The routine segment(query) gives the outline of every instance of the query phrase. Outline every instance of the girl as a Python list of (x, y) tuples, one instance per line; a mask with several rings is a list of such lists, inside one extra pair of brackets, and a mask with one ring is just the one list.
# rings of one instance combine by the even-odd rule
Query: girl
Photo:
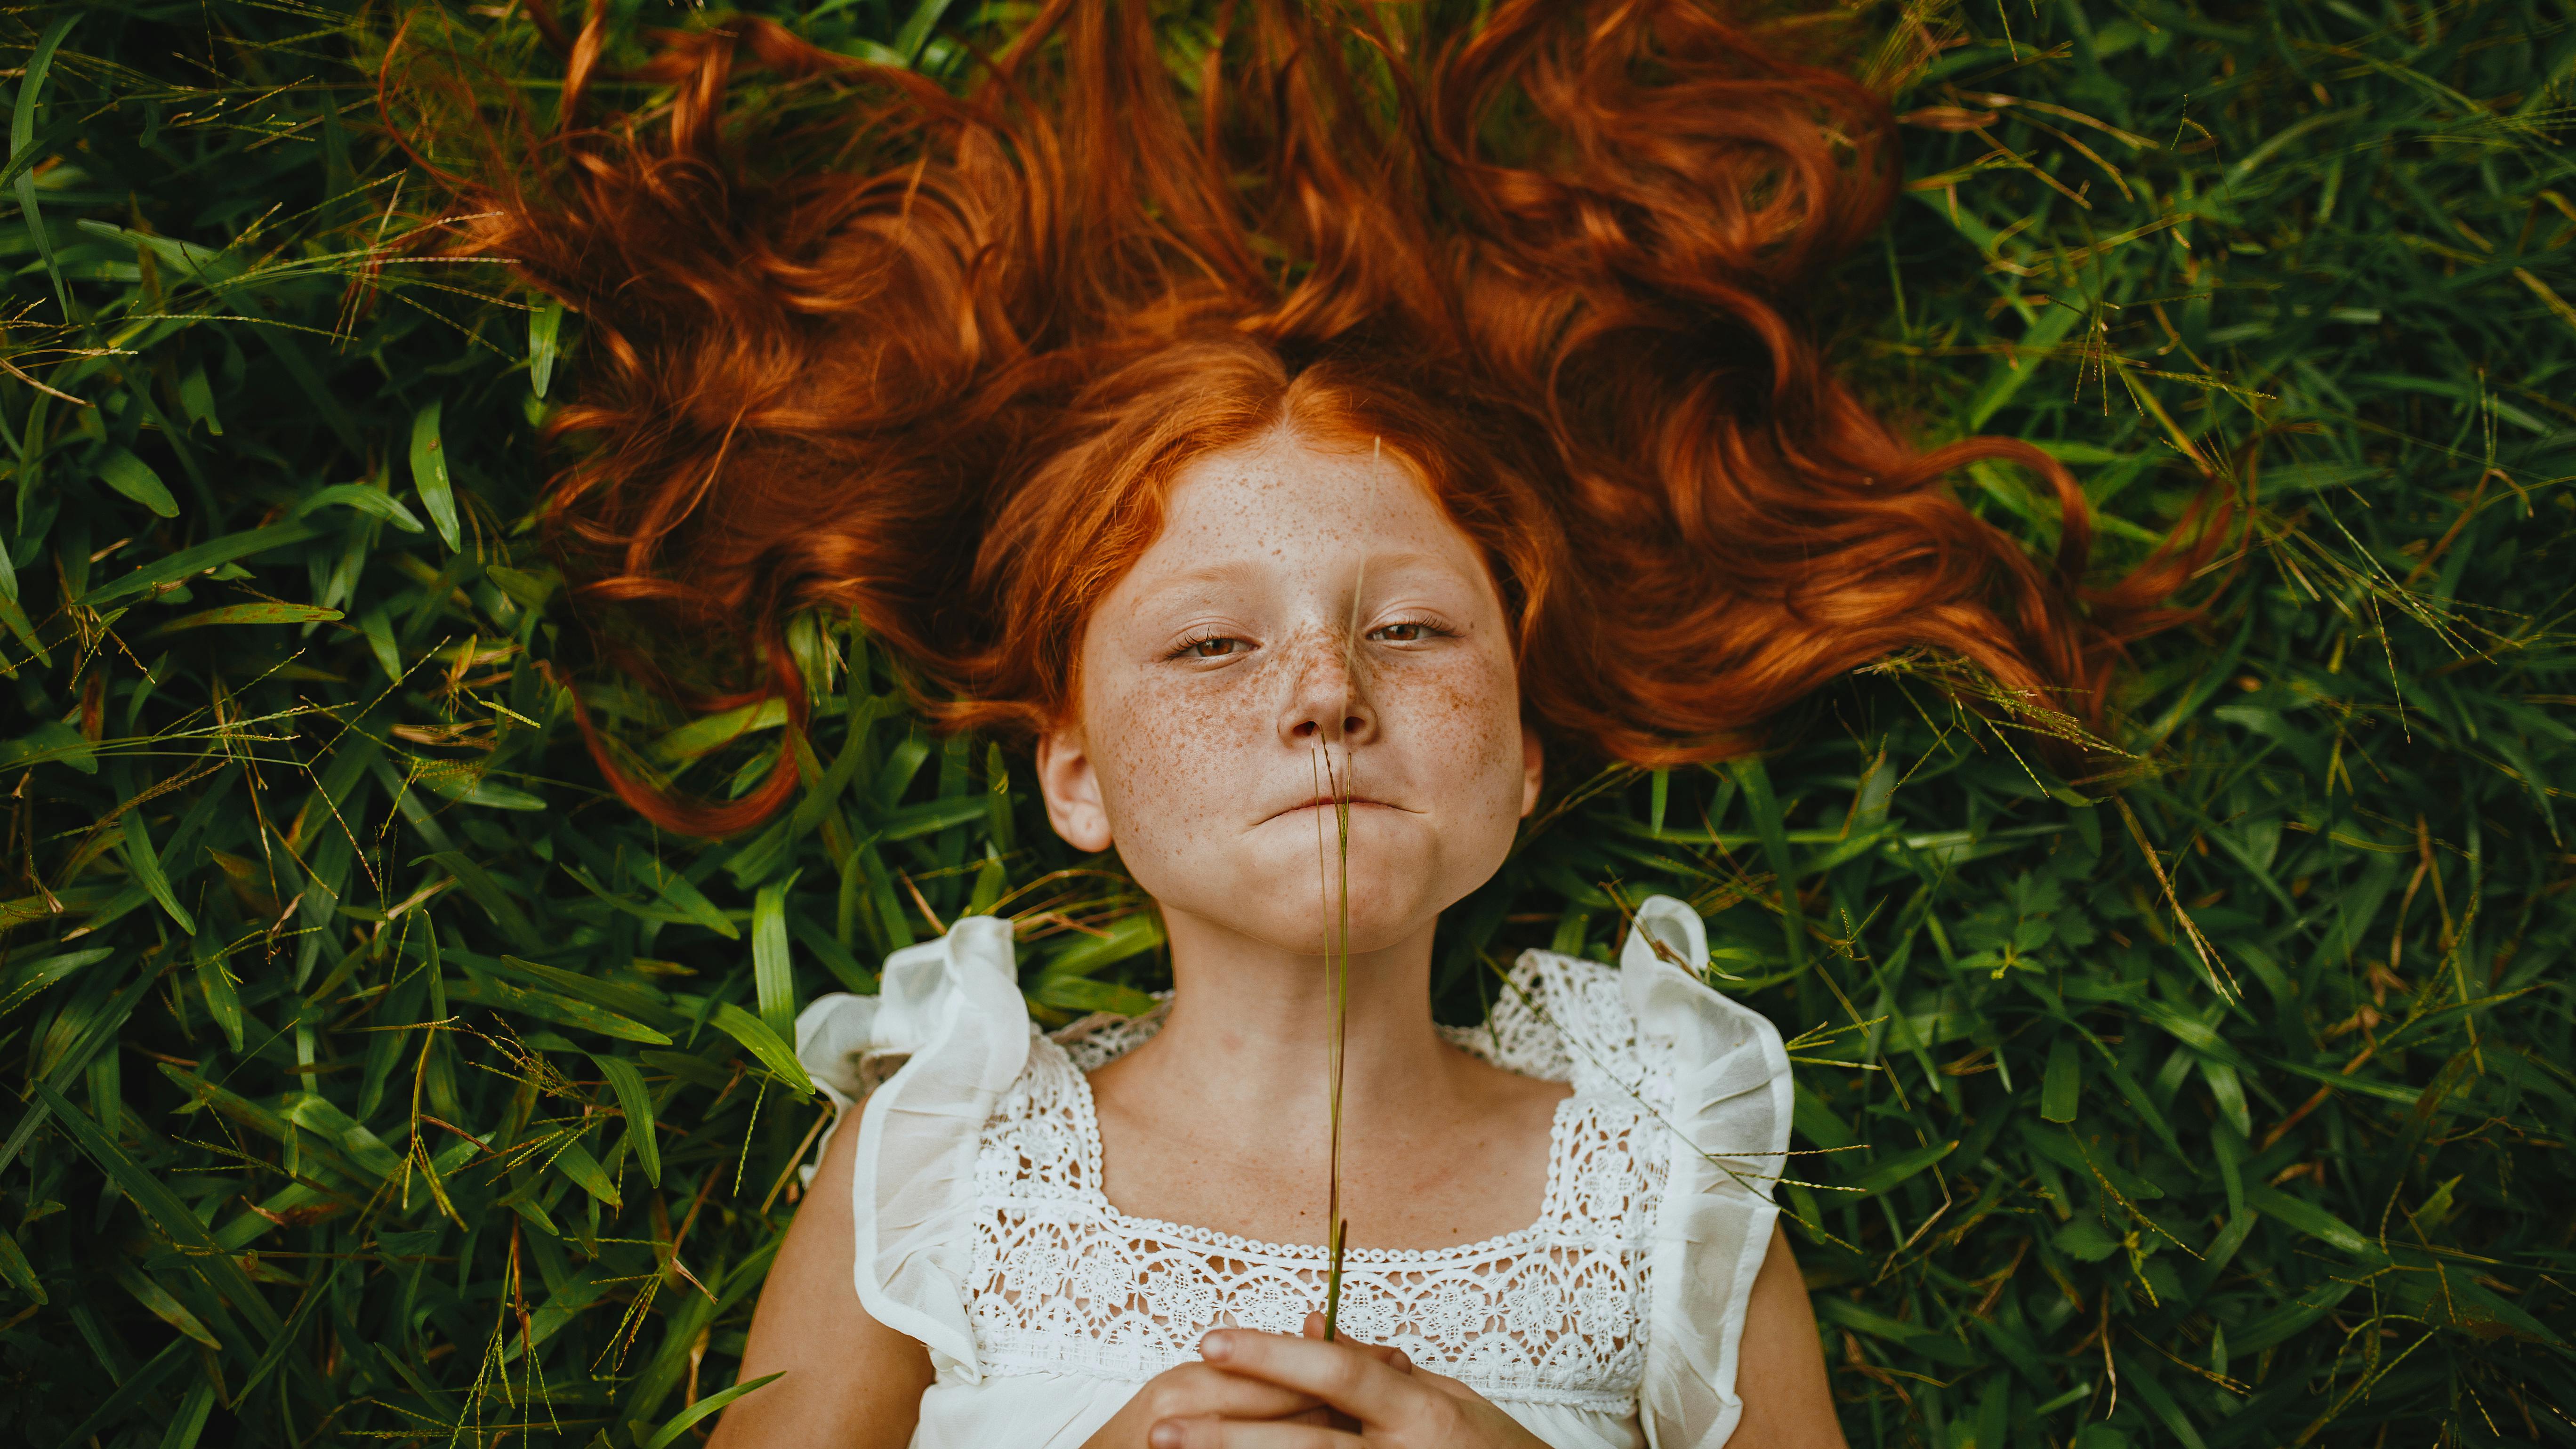
[[(1078, 849), (1112, 848), (1156, 903), (1168, 931), (1176, 992), (1154, 1017), (1033, 1036), (1018, 1001), (1008, 922), (976, 916), (889, 962), (883, 996), (818, 1000), (799, 1025), (804, 1060), (840, 1099), (858, 1096), (877, 1056), (908, 1053), (908, 1065), (868, 1097), (858, 1132), (835, 1131), (759, 1306), (742, 1372), (788, 1374), (731, 1412), (723, 1443), (902, 1442), (936, 1444), (1557, 1446), (1719, 1444), (1742, 1415), (1752, 1444), (1838, 1445), (1814, 1324), (1767, 1197), (1790, 1119), (1788, 1063), (1771, 1024), (1698, 983), (1706, 949), (1697, 916), (1665, 896), (1644, 904), (1621, 969), (1531, 952), (1485, 1030), (1442, 1034), (1430, 1017), (1432, 941), (1439, 914), (1496, 871), (1543, 783), (1539, 734), (1524, 727), (1508, 614), (1489, 567), (1387, 439), (1392, 425), (1311, 368), (1292, 382), (1248, 353), (1210, 353), (1170, 404), (1223, 444), (1175, 470), (1155, 539), (1090, 609), (1075, 665), (1080, 699), (1036, 749), (1050, 823)], [(1348, 785), (1349, 1060), (1344, 1205), (1355, 1252), (1343, 1270), (1339, 1340), (1293, 1337), (1324, 1298), (1331, 974), (1321, 966), (1341, 901), (1319, 878), (1318, 843), (1341, 835), (1317, 765)], [(1288, 1423), (1326, 1405), (1356, 1424)]]
[[(673, 36), (638, 78), (672, 85), (666, 116), (586, 118), (606, 7), (569, 35), (561, 131), (467, 189), (466, 246), (509, 257), (586, 320), (591, 366), (549, 430), (576, 449), (555, 490), (555, 535), (616, 659), (712, 708), (775, 694), (801, 733), (807, 697), (784, 626), (799, 610), (852, 610), (918, 671), (927, 716), (1029, 741), (1052, 827), (1080, 851), (1115, 851), (1166, 927), (1175, 990), (1156, 1013), (1038, 1034), (1021, 1005), (1010, 921), (973, 916), (886, 961), (881, 996), (821, 999), (799, 1021), (799, 1053), (844, 1109), (757, 1307), (741, 1372), (785, 1375), (729, 1410), (716, 1446), (934, 1446), (1831, 1446), (1840, 1442), (1812, 1318), (1769, 1194), (1787, 1146), (1791, 1085), (1777, 1030), (1703, 984), (1705, 936), (1679, 901), (1643, 902), (1612, 966), (1525, 952), (1481, 1028), (1435, 1026), (1428, 974), (1440, 913), (1491, 877), (1566, 756), (1668, 766), (1739, 754), (1782, 705), (1889, 650), (1926, 646), (1971, 660), (2009, 697), (2092, 718), (2109, 662), (2202, 555), (2165, 550), (2114, 587), (2087, 590), (2084, 497), (2038, 449), (1992, 438), (1912, 452), (1825, 369), (1794, 315), (1813, 278), (1883, 217), (1899, 175), (1887, 108), (1844, 74), (1787, 58), (1779, 37), (1683, 0), (1493, 4), (1472, 27), (1263, 0), (1160, 32), (1143, 3), (1056, 0), (1024, 28), (965, 99), (742, 18)], [(2018, 462), (2055, 488), (2063, 541), (2045, 570), (1945, 494), (1940, 476), (1973, 458)], [(1324, 961), (1346, 917), (1350, 951), (1341, 1313), (1326, 1339), (1329, 976)], [(725, 835), (767, 818), (797, 791), (793, 749), (765, 784), (724, 805), (664, 797), (592, 741), (622, 795), (671, 827)], [(781, 84), (737, 103), (732, 68), (745, 50)]]

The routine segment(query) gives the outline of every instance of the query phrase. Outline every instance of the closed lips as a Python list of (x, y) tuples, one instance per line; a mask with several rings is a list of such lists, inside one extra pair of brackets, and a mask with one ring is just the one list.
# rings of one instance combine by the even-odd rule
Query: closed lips
[[(1337, 802), (1332, 796), (1317, 796), (1275, 812), (1271, 818), (1307, 809), (1332, 807)], [(1388, 803), (1362, 797), (1353, 797), (1347, 802), (1353, 807), (1372, 805), (1387, 808), (1402, 808), (1386, 805)]]

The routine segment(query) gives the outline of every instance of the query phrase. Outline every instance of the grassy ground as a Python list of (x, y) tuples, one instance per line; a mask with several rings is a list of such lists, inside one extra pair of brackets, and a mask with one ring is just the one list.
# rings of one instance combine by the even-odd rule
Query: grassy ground
[[(1566, 780), (1500, 877), (1444, 933), (1444, 1010), (1471, 1014), (1495, 964), (1527, 944), (1607, 953), (1625, 900), (1672, 890), (1708, 913), (1725, 982), (1802, 1040), (1794, 1210), (1853, 1441), (1999, 1449), (2576, 1442), (2570, 840), (2576, 177), (2560, 144), (2576, 95), (2572, 12), (2539, 1), (2003, 4), (1866, 13), (1909, 122), (1911, 187), (1895, 224), (1824, 303), (1850, 365), (1932, 437), (1976, 428), (2032, 437), (2075, 466), (2126, 548), (2167, 524), (2204, 469), (2259, 488), (2256, 531), (2203, 626), (2144, 648), (2116, 729), (2139, 777), (2117, 796), (2067, 789), (1899, 667), (1837, 689), (1765, 760), (1707, 771)], [(774, 828), (715, 846), (654, 833), (604, 796), (538, 663), (559, 647), (562, 600), (531, 535), (532, 424), (580, 366), (577, 324), (520, 307), (500, 266), (381, 267), (370, 308), (347, 306), (403, 177), (376, 141), (359, 6), (112, 0), (0, 19), (17, 89), (0, 231), (11, 274), (0, 441), (0, 823), (0, 1361), (24, 1444), (680, 1443), (731, 1373), (819, 1106), (781, 1044), (799, 1002), (870, 984), (878, 957), (970, 909), (1022, 913), (1030, 1001), (1060, 1019), (1156, 985), (1157, 935), (1132, 892), (1064, 851), (1033, 807), (1025, 763), (911, 726), (880, 653), (828, 623), (798, 635), (823, 687), (812, 792)], [(637, 757), (705, 792), (758, 777), (776, 715), (697, 725), (602, 689)], [(835, 0), (799, 22), (819, 41), (954, 74), (968, 6)], [(2013, 477), (1977, 472), (1962, 491), (2039, 545), (2056, 522)], [(529, 24), (483, 7), (504, 55), (534, 56)], [(625, 33), (687, 16), (616, 0)]]

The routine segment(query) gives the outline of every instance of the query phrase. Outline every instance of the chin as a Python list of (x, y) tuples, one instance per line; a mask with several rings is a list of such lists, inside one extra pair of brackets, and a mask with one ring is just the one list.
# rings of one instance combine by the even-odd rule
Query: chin
[[(1205, 873), (1183, 882), (1139, 881), (1167, 908), (1178, 907), (1278, 949), (1318, 957), (1340, 949), (1339, 868), (1328, 853), (1331, 884), (1323, 887), (1311, 843), (1301, 856), (1282, 862), (1270, 851), (1210, 879)], [(1350, 864), (1349, 950), (1364, 953), (1393, 946), (1420, 930), (1447, 904), (1426, 852), (1363, 851), (1355, 838)]]
[[(1331, 920), (1318, 920), (1315, 910), (1285, 911), (1266, 906), (1255, 910), (1217, 916), (1223, 923), (1245, 935), (1282, 950), (1320, 959), (1340, 952), (1338, 912)], [(1416, 932), (1438, 912), (1389, 914), (1367, 910), (1365, 901), (1355, 896), (1350, 926), (1349, 951), (1358, 956), (1395, 946)]]

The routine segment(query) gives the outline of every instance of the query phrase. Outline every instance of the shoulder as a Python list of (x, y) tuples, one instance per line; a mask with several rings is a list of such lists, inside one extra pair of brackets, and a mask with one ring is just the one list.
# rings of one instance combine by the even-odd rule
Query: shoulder
[(1578, 1095), (1596, 1095), (1603, 1087), (1618, 1088), (1616, 1065), (1634, 1054), (1635, 1033), (1624, 1006), (1616, 967), (1546, 949), (1524, 951), (1498, 983), (1484, 1023), (1473, 1027), (1444, 1028), (1444, 1035), (1464, 1049), (1500, 1067), (1525, 1075), (1573, 1085)]
[(1641, 903), (1615, 969), (1626, 1020), (1634, 1036), (1626, 1062), (1641, 1101), (1656, 1102), (1647, 1134), (1664, 1144), (1665, 1176), (1647, 1237), (1645, 1359), (1638, 1400), (1652, 1443), (1714, 1447), (1726, 1443), (1741, 1413), (1737, 1368), (1751, 1289), (1767, 1250), (1777, 1211), (1772, 1200), (1788, 1147), (1793, 1099), (1790, 1066), (1779, 1031), (1766, 1017), (1709, 986), (1707, 936), (1699, 916), (1679, 900), (1657, 895)]
[(1789, 1064), (1777, 1029), (1763, 1014), (1725, 996), (1705, 982), (1709, 959), (1705, 924), (1684, 902), (1659, 894), (1640, 904), (1614, 964), (1547, 950), (1525, 950), (1504, 977), (1482, 1026), (1443, 1029), (1451, 1041), (1495, 1064), (1526, 1075), (1571, 1083), (1578, 1096), (1626, 1102), (1649, 1117), (1696, 1116), (1712, 1092), (1734, 1093), (1757, 1083), (1779, 1085), (1783, 1128)]
[(1793, 1101), (1790, 1063), (1778, 1028), (1762, 1013), (1715, 990), (1705, 979), (1710, 963), (1704, 923), (1687, 905), (1658, 895), (1642, 903), (1621, 953), (1621, 991), (1638, 1034), (1637, 1053), (1641, 1069), (1668, 1089), (1671, 1126), (1680, 1140), (1676, 1153), (1677, 1182), (1770, 1199), (1788, 1145)]
[(1485, 1024), (1448, 1031), (1452, 1041), (1504, 1067), (1573, 1084), (1575, 1134), (1563, 1208), (1588, 1223), (1617, 1223), (1640, 1267), (1642, 1364), (1637, 1403), (1651, 1443), (1703, 1448), (1725, 1444), (1742, 1412), (1735, 1379), (1749, 1301), (1777, 1217), (1772, 1194), (1786, 1159), (1793, 1102), (1790, 1066), (1780, 1032), (1764, 1015), (1713, 988), (1705, 923), (1681, 900), (1655, 895), (1640, 904), (1614, 963), (1537, 950), (1524, 952), (1504, 978)]
[(992, 1100), (1017, 1077), (1024, 1063), (1031, 1024), (1019, 990), (1011, 923), (993, 916), (959, 918), (941, 938), (904, 948), (886, 958), (875, 996), (833, 992), (811, 1002), (795, 1019), (795, 1053), (815, 1083), (844, 1108), (899, 1075), (912, 1080), (916, 1089)]
[(1010, 921), (980, 915), (958, 919), (942, 937), (890, 955), (874, 997), (837, 993), (815, 1000), (797, 1019), (796, 1054), (809, 1075), (841, 1108), (830, 1136), (848, 1128), (850, 1104), (864, 1096), (851, 1172), (856, 1287), (862, 1305), (875, 1320), (923, 1342), (936, 1363), (973, 1377), (979, 1370), (968, 1314), (974, 1216), (986, 1126), (1004, 1102), (1023, 1090), (1040, 1037), (1035, 1036), (1018, 987)]
[(976, 1191), (985, 1199), (1063, 1198), (1078, 1195), (1093, 1183), (1099, 1138), (1085, 1097), (1081, 1066), (1058, 1040), (1032, 1031), (1023, 1068), (981, 1122), (977, 1132)]
[(1168, 989), (1151, 993), (1155, 1006), (1134, 1016), (1108, 1011), (1094, 1012), (1047, 1034), (1050, 1041), (1061, 1047), (1073, 1067), (1087, 1073), (1129, 1052), (1155, 1036), (1167, 1019), (1174, 992)]

